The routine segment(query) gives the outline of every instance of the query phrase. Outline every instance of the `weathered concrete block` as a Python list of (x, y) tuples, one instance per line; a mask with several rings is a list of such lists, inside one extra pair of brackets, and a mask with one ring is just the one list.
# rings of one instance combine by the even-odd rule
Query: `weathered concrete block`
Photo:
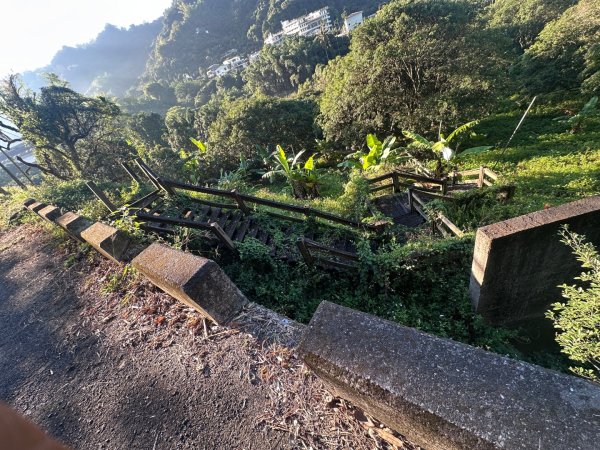
[(73, 237), (83, 242), (85, 242), (81, 235), (83, 231), (92, 226), (93, 222), (79, 215), (72, 212), (68, 212), (63, 215), (57, 218), (55, 222), (69, 234)]
[(470, 285), (470, 296), (475, 310), (492, 323), (508, 323), (520, 320), (542, 317), (551, 303), (561, 299), (559, 285), (570, 282), (583, 270), (568, 246), (560, 242), (559, 229), (562, 224), (568, 224), (571, 230), (584, 235), (595, 245), (600, 245), (600, 195), (585, 199), (525, 215), (483, 227), (477, 230)]
[(81, 237), (103, 255), (116, 262), (121, 262), (129, 244), (130, 240), (125, 233), (115, 228), (99, 222), (97, 222), (81, 232)]
[(165, 245), (154, 243), (143, 251), (132, 261), (132, 265), (146, 276), (150, 281), (161, 289), (204, 315), (219, 324), (226, 324), (237, 314), (248, 301), (235, 285), (214, 261), (169, 247)]
[(61, 216), (62, 214), (59, 208), (55, 206), (51, 205), (48, 205), (38, 211), (38, 214), (45, 219), (51, 222), (54, 222), (57, 218)]
[(36, 202), (36, 200), (31, 198), (27, 198), (23, 203), (24, 206), (27, 207), (32, 204)]
[(39, 211), (47, 206), (45, 203), (39, 202), (35, 202), (28, 205), (27, 208), (34, 212), (38, 213), (38, 211)]
[(326, 384), (333, 393), (354, 403), (387, 425), (428, 450), (475, 449), (595, 449), (600, 441), (600, 387), (584, 380), (504, 357), (460, 343), (440, 338), (385, 320), (327, 302), (322, 302), (313, 317), (299, 347), (299, 352), (305, 362)]

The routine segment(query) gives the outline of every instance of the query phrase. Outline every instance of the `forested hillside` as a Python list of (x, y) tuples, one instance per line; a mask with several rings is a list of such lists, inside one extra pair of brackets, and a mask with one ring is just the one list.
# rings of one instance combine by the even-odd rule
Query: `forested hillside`
[(385, 1), (379, 0), (201, 0), (178, 0), (165, 13), (162, 30), (154, 46), (152, 54), (146, 67), (144, 81), (172, 81), (187, 76), (196, 77), (210, 65), (218, 61), (224, 52), (234, 48), (243, 54), (260, 49), (268, 33), (277, 31), (281, 28), (280, 21), (294, 18), (325, 6), (329, 7), (333, 22), (340, 29), (342, 14), (362, 10), (367, 14), (372, 14)]
[(25, 72), (22, 77), (29, 87), (39, 89), (45, 82), (42, 74), (47, 72), (54, 73), (63, 79), (67, 80), (74, 89), (82, 93), (93, 94), (103, 93), (118, 96), (124, 95), (127, 90), (137, 85), (138, 79), (144, 70), (151, 47), (161, 28), (161, 19), (152, 22), (139, 25), (134, 25), (126, 29), (108, 25), (92, 42), (74, 47), (65, 46), (56, 54), (49, 65), (31, 72)]

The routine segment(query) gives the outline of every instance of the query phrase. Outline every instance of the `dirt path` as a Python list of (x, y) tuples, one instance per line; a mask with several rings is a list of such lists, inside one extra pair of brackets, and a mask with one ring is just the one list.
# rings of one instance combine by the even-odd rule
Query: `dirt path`
[[(70, 244), (59, 249), (46, 230), (27, 225), (0, 234), (0, 398), (30, 418), (51, 434), (74, 448), (141, 449), (203, 449), (360, 448), (387, 447), (366, 425), (371, 421), (344, 403), (329, 398), (321, 385), (294, 357), (292, 352), (278, 344), (258, 340), (260, 324), (268, 324), (270, 330), (279, 328), (284, 338), (294, 341), (296, 330), (276, 317), (262, 315), (260, 308), (248, 311), (238, 319), (238, 329), (206, 328), (198, 315), (122, 269)], [(254, 336), (245, 332), (248, 326), (254, 328)]]

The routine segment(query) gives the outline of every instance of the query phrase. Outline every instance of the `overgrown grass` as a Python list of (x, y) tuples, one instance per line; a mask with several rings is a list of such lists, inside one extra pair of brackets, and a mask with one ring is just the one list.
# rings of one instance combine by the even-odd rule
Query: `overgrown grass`
[[(526, 118), (521, 129), (517, 134), (509, 147), (503, 147), (520, 118), (520, 111), (490, 117), (483, 120), (476, 130), (478, 134), (484, 135), (486, 143), (499, 143), (499, 149), (477, 155), (467, 156), (460, 159), (461, 169), (478, 167), (484, 164), (502, 175), (500, 182), (515, 185), (516, 191), (513, 201), (504, 205), (496, 205), (480, 209), (481, 220), (476, 225), (486, 224), (501, 218), (512, 217), (594, 195), (600, 194), (600, 117), (589, 119), (581, 131), (574, 134), (570, 133), (567, 126), (553, 119), (565, 114), (565, 110), (577, 110), (577, 102), (568, 102), (555, 106), (542, 105)], [(461, 218), (448, 211), (452, 220), (461, 223)], [(490, 214), (489, 208), (495, 209)]]

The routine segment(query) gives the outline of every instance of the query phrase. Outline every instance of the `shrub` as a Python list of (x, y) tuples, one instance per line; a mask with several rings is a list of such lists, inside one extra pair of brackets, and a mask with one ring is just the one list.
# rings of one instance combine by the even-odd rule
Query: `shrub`
[(579, 285), (561, 285), (562, 295), (567, 301), (563, 303), (559, 302), (552, 304), (552, 310), (547, 313), (547, 317), (554, 321), (554, 326), (558, 331), (556, 339), (565, 354), (579, 365), (570, 368), (574, 373), (600, 383), (600, 253), (590, 242), (586, 242), (585, 237), (570, 231), (565, 227), (561, 230), (562, 242), (571, 247), (584, 269), (589, 269), (575, 279), (580, 281)]

